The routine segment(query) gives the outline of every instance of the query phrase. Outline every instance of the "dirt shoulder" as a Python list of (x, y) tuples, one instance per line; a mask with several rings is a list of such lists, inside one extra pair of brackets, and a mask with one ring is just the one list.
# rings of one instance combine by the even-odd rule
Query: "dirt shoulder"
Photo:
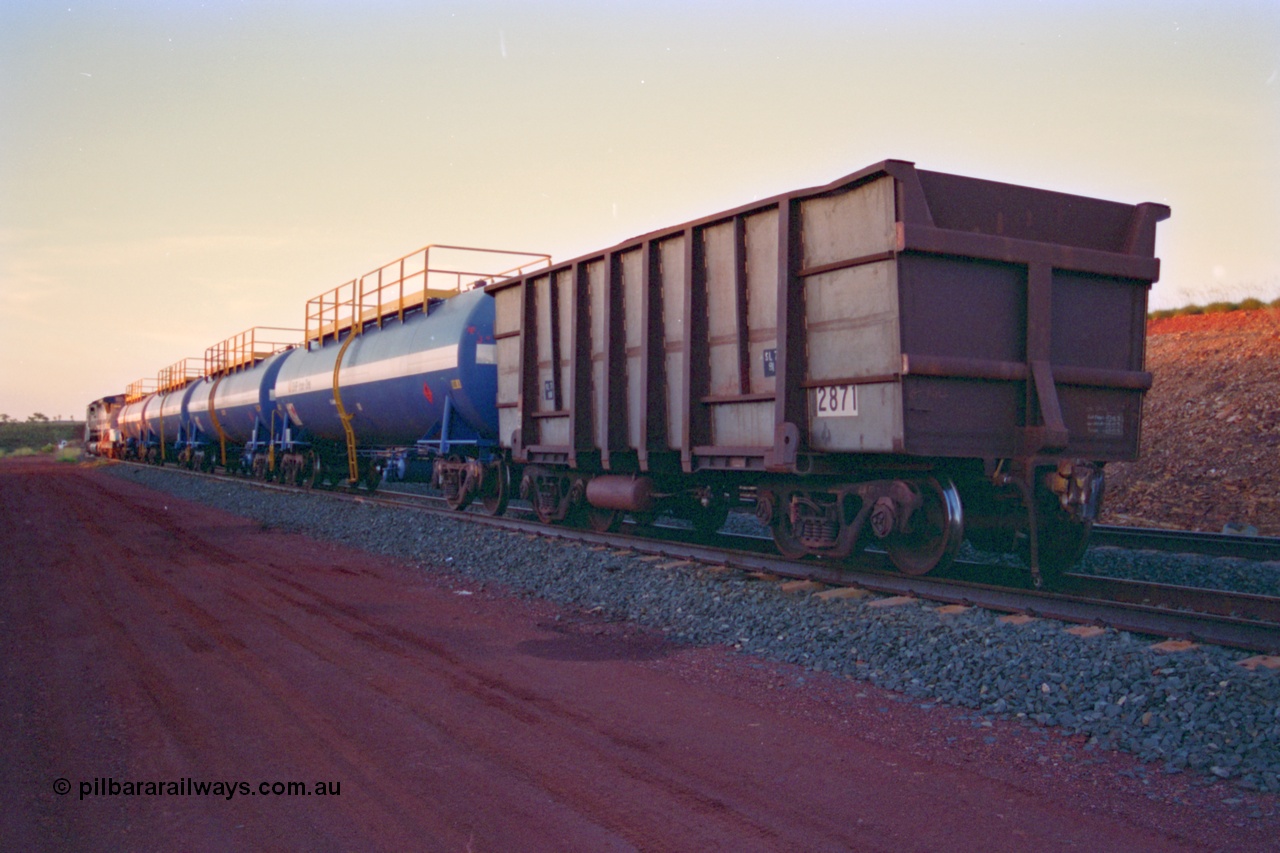
[[(0, 746), (3, 849), (784, 850), (1265, 849), (1274, 838), (1274, 819), (1245, 820), (1219, 802), (1227, 794), (1182, 775), (1137, 777), (1130, 757), (1109, 753), (1081, 762), (1078, 742), (1004, 721), (978, 724), (962, 710), (908, 701), (868, 684), (818, 676), (720, 649), (678, 647), (633, 626), (465, 583), (442, 567), (420, 568), (263, 526), (79, 467), (33, 459), (0, 461), (1, 617), (7, 644), (0, 707), (10, 734)], [(295, 780), (326, 787), (326, 795), (281, 796), (270, 786)], [(193, 793), (194, 783), (235, 786), (214, 794)], [(142, 789), (112, 794), (111, 782)]]

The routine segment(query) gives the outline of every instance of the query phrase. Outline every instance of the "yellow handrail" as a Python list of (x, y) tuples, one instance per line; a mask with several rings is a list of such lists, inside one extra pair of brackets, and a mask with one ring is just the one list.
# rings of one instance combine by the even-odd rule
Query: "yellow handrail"
[(136, 402), (143, 399), (156, 391), (155, 380), (149, 377), (148, 378), (140, 379), (130, 383), (126, 386), (125, 403), (131, 403)]
[[(222, 376), (250, 368), (272, 355), (298, 346), (297, 338), (287, 341), (278, 340), (274, 333), (284, 332), (296, 335), (302, 333), (300, 329), (276, 327), (255, 326), (230, 337), (206, 349), (204, 359), (204, 377)], [(272, 333), (269, 339), (259, 333)]]
[[(305, 343), (317, 342), (322, 345), (330, 338), (337, 342), (344, 331), (375, 321), (379, 326), (394, 314), (402, 321), (407, 310), (426, 304), (433, 299), (446, 299), (493, 281), (522, 274), (529, 268), (541, 265), (550, 266), (552, 256), (542, 253), (437, 244), (431, 244), (381, 266), (366, 274), (322, 293), (307, 302), (305, 318)], [(464, 263), (454, 268), (433, 267), (431, 259), (432, 250), (437, 252), (464, 253)], [(479, 269), (478, 256), (491, 256), (507, 259), (495, 269)]]
[(200, 378), (205, 374), (195, 365), (201, 360), (193, 357), (183, 359), (161, 370), (157, 376), (157, 391), (163, 393), (182, 389), (192, 381)]
[(347, 337), (337, 354), (333, 375), (333, 389), (335, 405), (345, 433), (349, 468), (349, 482), (354, 485), (359, 482), (359, 475), (355, 434), (350, 422), (354, 415), (348, 413), (342, 402), (339, 385), (339, 378), (343, 357), (347, 349), (357, 336), (358, 332), (353, 332)]

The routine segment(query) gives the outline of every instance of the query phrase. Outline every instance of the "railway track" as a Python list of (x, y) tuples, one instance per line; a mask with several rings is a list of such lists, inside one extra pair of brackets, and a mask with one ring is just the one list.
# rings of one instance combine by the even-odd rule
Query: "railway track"
[(1191, 553), (1217, 557), (1233, 557), (1261, 561), (1280, 561), (1280, 537), (1269, 537), (1146, 528), (1134, 528), (1095, 524), (1091, 534), (1091, 544), (1097, 546), (1114, 546), (1133, 550), (1143, 549), (1174, 553)]
[[(338, 490), (319, 492), (340, 499), (441, 514), (489, 527), (530, 535), (612, 548), (679, 561), (814, 582), (830, 586), (855, 586), (880, 594), (915, 597), (945, 604), (959, 604), (1162, 637), (1178, 638), (1268, 653), (1280, 653), (1280, 598), (1114, 578), (1068, 575), (1055, 591), (1030, 589), (1026, 573), (961, 559), (941, 576), (907, 576), (893, 570), (886, 554), (865, 551), (856, 563), (833, 564), (784, 558), (773, 552), (770, 541), (748, 536), (720, 534), (711, 542), (686, 529), (659, 525), (647, 528), (643, 536), (624, 528), (624, 532), (604, 534), (576, 527), (542, 524), (515, 506), (502, 518), (475, 512), (460, 513), (447, 508), (441, 498), (386, 489), (376, 492)], [(297, 488), (225, 475), (211, 475), (223, 480), (256, 488), (297, 494)], [(1126, 541), (1145, 544), (1127, 546), (1110, 537), (1117, 528), (1104, 528), (1104, 543), (1121, 547), (1149, 547), (1152, 540), (1136, 537)], [(1197, 541), (1193, 536), (1162, 540), (1169, 543)], [(183, 469), (170, 468), (179, 474), (192, 475)]]

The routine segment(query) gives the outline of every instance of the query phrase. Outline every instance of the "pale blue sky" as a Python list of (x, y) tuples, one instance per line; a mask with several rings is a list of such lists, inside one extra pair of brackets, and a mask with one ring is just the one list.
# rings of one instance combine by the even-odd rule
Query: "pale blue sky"
[(85, 403), (252, 325), (300, 326), (305, 299), (430, 241), (545, 251), (562, 259), (757, 197), (824, 182), (890, 156), (934, 169), (1136, 203), (1158, 200), (1175, 210), (1158, 239), (1164, 274), (1151, 295), (1154, 307), (1251, 295), (1280, 297), (1280, 4), (1273, 2), (796, 2), (494, 3), (324, 2), (46, 3), (0, 0), (0, 413), (81, 413)]

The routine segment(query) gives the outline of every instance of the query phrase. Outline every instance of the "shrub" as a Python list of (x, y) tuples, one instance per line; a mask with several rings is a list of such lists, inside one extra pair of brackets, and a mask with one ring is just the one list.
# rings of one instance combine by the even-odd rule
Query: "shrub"
[(1235, 311), (1239, 309), (1239, 304), (1225, 301), (1218, 301), (1207, 304), (1204, 308), (1204, 313), (1223, 313)]
[(1280, 309), (1280, 298), (1275, 299), (1268, 303), (1253, 297), (1248, 297), (1239, 302), (1217, 301), (1205, 305), (1189, 304), (1179, 308), (1154, 310), (1148, 313), (1148, 319), (1155, 320), (1187, 315), (1195, 315), (1230, 312), (1242, 310), (1249, 311), (1269, 308)]
[(30, 447), (37, 448), (47, 444), (55, 445), (60, 441), (77, 442), (81, 441), (84, 433), (83, 422), (21, 422), (11, 421), (0, 424), (0, 447), (11, 450), (21, 447)]

